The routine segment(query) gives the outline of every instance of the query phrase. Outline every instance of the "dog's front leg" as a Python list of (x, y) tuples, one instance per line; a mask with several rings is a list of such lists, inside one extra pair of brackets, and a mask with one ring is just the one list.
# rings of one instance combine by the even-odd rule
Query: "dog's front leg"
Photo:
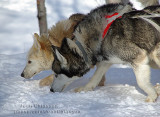
[(40, 80), (39, 85), (40, 87), (49, 86), (53, 83), (54, 77), (54, 75), (52, 74)]
[(104, 75), (111, 65), (112, 64), (109, 64), (103, 61), (104, 62), (101, 62), (97, 64), (97, 68), (93, 76), (89, 82), (90, 83), (86, 84), (84, 87), (82, 87), (75, 89), (75, 92), (79, 92), (83, 91), (87, 92), (85, 91), (91, 91), (98, 85), (101, 80), (103, 75)]

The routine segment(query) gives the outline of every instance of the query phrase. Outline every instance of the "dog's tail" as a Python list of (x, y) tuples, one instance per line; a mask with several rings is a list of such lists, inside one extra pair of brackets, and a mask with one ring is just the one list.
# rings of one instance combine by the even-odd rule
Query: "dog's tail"
[(156, 15), (154, 14), (150, 16), (139, 16), (139, 18), (140, 18), (152, 25), (156, 30), (157, 28), (157, 30), (160, 34), (160, 26), (156, 23), (150, 19), (148, 18), (150, 18), (154, 17), (152, 18), (156, 17), (160, 17), (160, 15)]

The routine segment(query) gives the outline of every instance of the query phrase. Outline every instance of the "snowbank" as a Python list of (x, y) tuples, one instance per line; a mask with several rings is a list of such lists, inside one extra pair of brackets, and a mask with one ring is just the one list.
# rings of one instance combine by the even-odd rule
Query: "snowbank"
[[(79, 79), (70, 85), (66, 91), (62, 93), (50, 93), (50, 87), (39, 88), (38, 80), (52, 72), (49, 71), (43, 72), (37, 76), (30, 80), (25, 80), (19, 76), (25, 65), (25, 58), (26, 54), (19, 54), (17, 55), (0, 55), (0, 112), (0, 117), (38, 117), (36, 116), (43, 117), (71, 117), (69, 116), (78, 117), (125, 117), (156, 117), (160, 116), (160, 110), (159, 112), (160, 104), (160, 99), (159, 97), (156, 103), (145, 103), (144, 101), (146, 97), (142, 91), (138, 88), (136, 84), (135, 77), (131, 69), (127, 67), (115, 65), (109, 70), (106, 76), (107, 80), (106, 86), (102, 87), (96, 87), (95, 91), (91, 91), (86, 93), (82, 92), (83, 93), (75, 93), (69, 90), (82, 85), (86, 84), (89, 79), (93, 73), (95, 69), (92, 70), (86, 75), (82, 78)], [(160, 82), (160, 74), (159, 70), (152, 70), (152, 83)]]

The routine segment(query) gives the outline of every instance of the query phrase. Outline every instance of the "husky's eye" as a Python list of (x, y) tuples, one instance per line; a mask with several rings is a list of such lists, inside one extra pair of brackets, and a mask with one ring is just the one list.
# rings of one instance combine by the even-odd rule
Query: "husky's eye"
[(28, 63), (29, 64), (31, 64), (33, 62), (29, 60)]

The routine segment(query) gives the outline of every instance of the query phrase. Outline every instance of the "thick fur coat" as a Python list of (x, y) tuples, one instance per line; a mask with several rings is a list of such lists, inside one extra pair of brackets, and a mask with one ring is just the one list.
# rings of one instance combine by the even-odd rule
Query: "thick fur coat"
[[(83, 87), (76, 89), (76, 91), (86, 91), (93, 90), (97, 85), (110, 66), (113, 64), (129, 64), (133, 69), (135, 73), (138, 85), (143, 90), (148, 94), (146, 101), (154, 102), (157, 98), (157, 93), (153, 87), (150, 82), (150, 73), (149, 62), (152, 61), (160, 68), (160, 39), (159, 32), (150, 22), (146, 21), (142, 18), (136, 16), (150, 15), (144, 11), (149, 11), (153, 13), (160, 9), (158, 6), (157, 9), (153, 9), (150, 7), (144, 10), (140, 11), (132, 11), (131, 5), (113, 4), (108, 4), (110, 5), (105, 5), (91, 11), (77, 26), (74, 32), (74, 37), (73, 41), (69, 39), (64, 39), (61, 47), (59, 48), (53, 47), (55, 59), (53, 63), (53, 71), (58, 74), (64, 74), (69, 77), (76, 76), (81, 76), (85, 74), (89, 70), (92, 65), (97, 65), (97, 69), (95, 73), (88, 84)], [(115, 12), (121, 14), (122, 17), (115, 20), (112, 24), (104, 38), (102, 38), (102, 34), (105, 27), (107, 23), (105, 16), (113, 14)], [(85, 60), (84, 54), (78, 45), (75, 42), (77, 41), (80, 43), (87, 54), (88, 61)], [(160, 22), (159, 21), (159, 17), (148, 18), (159, 26)]]

